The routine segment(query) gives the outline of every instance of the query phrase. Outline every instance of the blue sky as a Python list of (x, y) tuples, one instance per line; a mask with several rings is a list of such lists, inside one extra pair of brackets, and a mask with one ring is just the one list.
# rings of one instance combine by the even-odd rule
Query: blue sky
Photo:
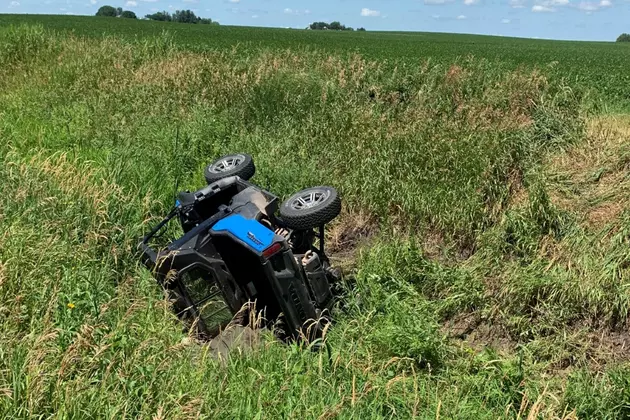
[(325, 0), (309, 1), (287, 0), (0, 0), (0, 13), (35, 13), (93, 15), (100, 6), (107, 4), (132, 10), (139, 16), (159, 10), (191, 9), (199, 16), (212, 18), (226, 25), (240, 25), (303, 28), (313, 21), (328, 21), (337, 20), (349, 26), (358, 27), (362, 26), (369, 30), (388, 30), (450, 32), (576, 40), (614, 40), (622, 32), (630, 32), (630, 0), (381, 0)]

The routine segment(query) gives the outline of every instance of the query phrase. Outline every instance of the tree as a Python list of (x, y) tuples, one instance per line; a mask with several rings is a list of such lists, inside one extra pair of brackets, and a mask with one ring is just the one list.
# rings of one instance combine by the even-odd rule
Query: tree
[(325, 22), (314, 22), (309, 25), (310, 29), (315, 30), (327, 30), (328, 28), (328, 24)]
[(332, 30), (343, 30), (344, 28), (344, 27), (341, 23), (337, 21), (332, 21), (328, 26), (329, 29)]
[(167, 12), (168, 11), (158, 12), (153, 14), (149, 14), (145, 15), (145, 19), (160, 21), (171, 22), (199, 24), (219, 25), (219, 22), (213, 20), (209, 18), (202, 18), (195, 15), (195, 13), (190, 10), (178, 10), (172, 15)]
[(136, 14), (132, 11), (123, 11), (120, 16), (122, 18), (124, 18), (137, 19), (137, 18)]
[(326, 30), (349, 31), (353, 31), (353, 28), (342, 25), (339, 21), (334, 21), (330, 23), (322, 22), (315, 22), (311, 23), (307, 29), (316, 30)]
[(158, 21), (164, 21), (168, 22), (172, 21), (172, 16), (166, 11), (162, 11), (164, 12), (159, 12), (152, 14), (147, 14), (145, 17), (146, 19)]
[(96, 16), (112, 17), (114, 17), (118, 16), (117, 11), (118, 10), (113, 7), (108, 5), (106, 5), (99, 8), (96, 14)]
[(630, 42), (630, 34), (626, 33), (622, 33), (617, 39), (616, 42)]
[(366, 31), (366, 29), (362, 27), (361, 27), (356, 30), (358, 31)]
[(198, 22), (199, 18), (190, 10), (178, 10), (173, 14), (172, 19), (174, 22), (185, 23), (192, 23), (194, 24)]
[(123, 11), (124, 10), (120, 7), (119, 6), (116, 10), (116, 16), (118, 17), (122, 15)]

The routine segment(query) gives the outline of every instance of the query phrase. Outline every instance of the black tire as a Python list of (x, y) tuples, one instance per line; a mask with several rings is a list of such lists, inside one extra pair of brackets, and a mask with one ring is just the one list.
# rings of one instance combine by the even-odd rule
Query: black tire
[(238, 176), (244, 180), (248, 180), (255, 174), (255, 166), (252, 156), (244, 153), (238, 153), (223, 156), (205, 167), (204, 172), (204, 176), (208, 184), (210, 184), (221, 179), (233, 176)]
[[(341, 210), (341, 201), (335, 188), (324, 186), (320, 186), (303, 190), (293, 195), (282, 204), (279, 211), (283, 222), (291, 229), (304, 230), (315, 228), (324, 225), (328, 223), (338, 216)], [(309, 199), (305, 200), (308, 195)]]

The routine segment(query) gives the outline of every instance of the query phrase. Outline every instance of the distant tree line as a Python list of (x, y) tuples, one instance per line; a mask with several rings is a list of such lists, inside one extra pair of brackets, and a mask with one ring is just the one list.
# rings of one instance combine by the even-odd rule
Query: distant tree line
[[(316, 30), (325, 30), (346, 31), (351, 31), (355, 30), (351, 27), (347, 27), (339, 22), (338, 21), (334, 21), (330, 23), (322, 22), (315, 22), (311, 23), (307, 29)], [(365, 28), (358, 28), (357, 31), (365, 31)]]
[(630, 42), (630, 34), (626, 33), (623, 33), (618, 37), (616, 41), (619, 42)]
[(112, 6), (107, 5), (100, 7), (95, 16), (114, 17), (119, 17), (124, 18), (137, 19), (136, 15), (133, 11), (123, 10), (121, 7), (115, 8)]
[[(203, 18), (196, 16), (194, 12), (190, 10), (178, 10), (172, 14), (166, 11), (164, 11), (146, 15), (144, 19), (159, 21), (198, 24), (209, 24), (218, 25), (219, 23), (209, 18)], [(133, 11), (124, 10), (120, 7), (116, 8), (112, 6), (106, 5), (99, 8), (95, 16), (131, 18), (132, 19), (137, 19), (136, 15)]]
[(213, 20), (209, 18), (203, 18), (196, 16), (194, 12), (190, 10), (177, 10), (175, 13), (171, 14), (167, 11), (157, 12), (153, 14), (147, 14), (144, 18), (151, 20), (169, 22), (185, 23), (194, 24), (206, 24), (219, 25), (219, 22)]

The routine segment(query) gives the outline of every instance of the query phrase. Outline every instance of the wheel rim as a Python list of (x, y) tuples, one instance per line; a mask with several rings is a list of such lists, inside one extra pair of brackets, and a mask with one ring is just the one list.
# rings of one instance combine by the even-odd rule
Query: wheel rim
[(221, 173), (230, 171), (234, 169), (240, 165), (245, 161), (245, 156), (240, 154), (238, 155), (234, 155), (226, 156), (214, 163), (208, 168), (211, 173)]
[(293, 210), (303, 210), (312, 208), (320, 205), (326, 201), (330, 195), (330, 191), (317, 189), (302, 192), (292, 198), (289, 204)]

